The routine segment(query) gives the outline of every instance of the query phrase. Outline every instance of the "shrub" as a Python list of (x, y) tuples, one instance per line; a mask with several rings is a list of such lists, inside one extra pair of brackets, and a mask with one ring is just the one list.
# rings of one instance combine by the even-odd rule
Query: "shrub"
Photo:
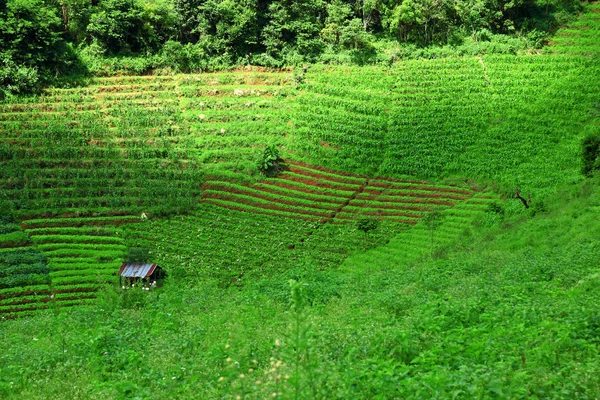
[(279, 155), (279, 151), (275, 145), (271, 145), (266, 147), (264, 151), (262, 156), (258, 162), (258, 168), (263, 174), (267, 176), (271, 176), (275, 175), (279, 172), (280, 168), (279, 164), (282, 160)]
[(377, 229), (380, 223), (376, 218), (372, 217), (363, 217), (358, 220), (356, 224), (357, 229), (364, 233), (364, 250), (366, 250), (367, 241), (367, 237), (368, 233)]
[(600, 134), (590, 134), (585, 137), (582, 143), (582, 158), (583, 164), (582, 173), (587, 176), (591, 176), (594, 171), (600, 170)]

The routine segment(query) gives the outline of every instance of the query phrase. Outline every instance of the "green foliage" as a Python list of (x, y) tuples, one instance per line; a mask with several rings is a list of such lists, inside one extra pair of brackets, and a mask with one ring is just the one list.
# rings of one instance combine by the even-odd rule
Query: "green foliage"
[(364, 250), (366, 250), (367, 242), (367, 235), (378, 228), (380, 224), (380, 221), (373, 217), (362, 217), (356, 221), (356, 228), (364, 233)]
[(108, 54), (131, 53), (139, 53), (143, 54), (156, 51), (161, 48), (162, 44), (175, 35), (176, 16), (172, 7), (168, 2), (152, 2), (147, 5), (131, 0), (109, 0), (100, 2), (98, 7), (94, 8), (89, 18), (89, 23), (86, 28), (87, 38), (87, 43), (100, 45)]
[(124, 262), (133, 263), (146, 263), (151, 260), (150, 251), (148, 248), (133, 247), (128, 249), (127, 255)]
[(583, 139), (581, 147), (582, 159), (583, 164), (582, 171), (583, 174), (589, 176), (593, 174), (593, 172), (600, 170), (600, 134), (589, 134)]
[[(316, 276), (314, 265), (285, 260), (286, 265), (298, 268), (297, 280), (284, 272), (267, 277), (255, 276), (250, 284), (220, 288), (209, 281), (177, 281), (155, 290), (105, 288), (96, 302), (85, 307), (60, 307), (69, 301), (57, 301), (60, 313), (40, 312), (32, 317), (1, 322), (4, 342), (0, 391), (5, 398), (42, 398), (61, 394), (68, 397), (137, 397), (268, 398), (274, 393), (281, 398), (375, 398), (380, 394), (400, 398), (430, 398), (433, 390), (442, 398), (532, 397), (597, 398), (600, 382), (596, 373), (598, 346), (599, 285), (597, 236), (600, 228), (595, 209), (600, 203), (596, 182), (565, 187), (565, 192), (549, 200), (553, 205), (545, 216), (535, 219), (506, 215), (508, 227), (497, 226), (477, 228), (472, 236), (453, 246), (444, 260), (390, 258), (395, 250), (386, 245), (381, 252), (355, 253), (339, 268), (327, 267), (325, 272), (337, 277), (338, 296), (311, 305), (310, 292), (320, 281), (299, 276)], [(159, 246), (176, 241), (175, 246), (162, 248), (160, 257), (170, 258), (193, 253), (195, 238), (182, 248), (183, 236), (174, 238), (168, 234), (183, 232), (192, 237), (192, 229), (175, 229), (175, 218), (163, 235), (153, 228), (152, 237), (161, 239)], [(229, 226), (241, 228), (263, 218), (248, 214), (245, 225), (239, 218)], [(275, 219), (270, 218), (253, 232), (270, 233)], [(232, 217), (231, 212), (214, 216), (214, 224)], [(258, 241), (245, 247), (247, 253)], [(236, 250), (231, 244), (222, 248)], [(54, 379), (56, 373), (66, 379)]]
[(76, 64), (70, 49), (62, 39), (60, 20), (53, 5), (49, 5), (43, 0), (11, 0), (6, 2), (6, 10), (0, 20), (0, 98), (12, 94), (31, 93), (37, 89), (39, 83), (48, 81), (57, 75), (65, 73), (68, 68), (73, 68)]
[(257, 165), (260, 172), (267, 176), (275, 176), (280, 170), (280, 163), (282, 160), (279, 155), (279, 150), (275, 144), (265, 147), (262, 156), (259, 160)]
[[(47, 262), (47, 258), (40, 252), (31, 248), (24, 247), (16, 249), (0, 252), (0, 289), (29, 286), (49, 283), (49, 268)], [(23, 232), (15, 232), (12, 234), (18, 234)]]

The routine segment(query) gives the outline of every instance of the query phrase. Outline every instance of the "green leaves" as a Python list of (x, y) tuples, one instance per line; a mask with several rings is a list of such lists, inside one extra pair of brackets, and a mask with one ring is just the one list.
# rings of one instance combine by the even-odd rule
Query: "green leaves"
[(583, 162), (582, 173), (589, 176), (595, 171), (600, 171), (600, 133), (595, 134), (589, 134), (583, 139), (582, 144), (582, 160)]
[(265, 148), (263, 152), (262, 156), (259, 160), (257, 166), (260, 172), (267, 176), (273, 176), (277, 174), (280, 169), (279, 162), (282, 161), (279, 155), (279, 149), (274, 145), (270, 145)]

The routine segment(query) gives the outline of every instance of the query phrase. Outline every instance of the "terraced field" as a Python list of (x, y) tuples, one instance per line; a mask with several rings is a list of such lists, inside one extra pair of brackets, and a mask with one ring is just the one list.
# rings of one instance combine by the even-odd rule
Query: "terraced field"
[(566, 27), (560, 30), (552, 40), (550, 46), (545, 50), (549, 53), (558, 53), (576, 55), (591, 55), (597, 57), (600, 52), (600, 44), (598, 40), (598, 31), (600, 31), (600, 5), (597, 1), (586, 5), (588, 11), (580, 16), (577, 20), (572, 22)]
[[(0, 299), (5, 315), (46, 307), (51, 298), (64, 305), (89, 303), (102, 283), (117, 281), (113, 275), (128, 247), (145, 242), (153, 249), (157, 243), (143, 231), (149, 224), (136, 224), (143, 213), (153, 222), (182, 215), (189, 217), (181, 229), (195, 230), (224, 214), (235, 223), (220, 225), (215, 234), (225, 237), (235, 224), (258, 224), (260, 232), (244, 232), (266, 241), (270, 236), (267, 220), (281, 228), (283, 248), (304, 249), (290, 263), (308, 259), (325, 268), (336, 267), (361, 246), (361, 239), (353, 221), (363, 216), (374, 216), (383, 223), (372, 242), (377, 260), (418, 259), (449, 244), (476, 224), (494, 217), (494, 207), (518, 214), (523, 206), (512, 198), (515, 188), (530, 192), (535, 203), (565, 184), (582, 180), (578, 163), (581, 135), (594, 129), (600, 88), (585, 78), (600, 75), (597, 44), (598, 4), (591, 4), (589, 13), (559, 33), (544, 55), (463, 57), (400, 62), (390, 67), (311, 66), (301, 78), (289, 71), (268, 72), (257, 69), (196, 75), (95, 78), (87, 86), (67, 89), (50, 88), (39, 96), (0, 103), (0, 190), (15, 223), (0, 236), (4, 285)], [(219, 280), (232, 282), (247, 274), (235, 263), (246, 256), (216, 258), (207, 242), (201, 243), (210, 262), (196, 265), (210, 277), (210, 265), (220, 265)], [(266, 145), (277, 145), (288, 165), (276, 178), (260, 179), (256, 163)], [(420, 220), (432, 210), (439, 210), (443, 218), (432, 249), (430, 229)], [(253, 273), (272, 270), (263, 263), (251, 263)], [(184, 271), (193, 275), (194, 263), (189, 260)], [(169, 235), (164, 231), (154, 225), (157, 235)], [(230, 246), (241, 246), (239, 236)], [(282, 256), (279, 248), (267, 250)], [(162, 260), (168, 269), (173, 260)], [(341, 246), (325, 244), (334, 239)]]
[(2, 218), (0, 218), (0, 263), (0, 317), (4, 319), (13, 317), (17, 313), (22, 315), (29, 314), (39, 308), (44, 308), (50, 300), (50, 284), (49, 270), (46, 257), (35, 247), (28, 237), (12, 220), (12, 216), (2, 209)]
[(105, 284), (116, 282), (115, 266), (123, 260), (126, 250), (118, 225), (137, 222), (139, 217), (120, 216), (116, 217), (62, 218), (29, 219), (21, 222), (23, 229), (18, 231), (25, 239), (18, 247), (6, 247), (1, 249), (0, 261), (3, 285), (0, 289), (0, 312), (7, 318), (30, 313), (36, 310), (51, 307), (64, 307), (85, 305), (97, 297), (95, 293)]
[(284, 118), (287, 108), (280, 106), (292, 89), (290, 73), (239, 72), (215, 74), (160, 77), (124, 77), (95, 79), (88, 87), (68, 89), (49, 89), (39, 97), (0, 105), (0, 164), (2, 172), (0, 188), (9, 208), (23, 228), (6, 239), (27, 243), (43, 254), (47, 262), (49, 286), (15, 284), (10, 303), (26, 301), (32, 290), (44, 292), (43, 301), (27, 310), (46, 307), (49, 296), (65, 305), (82, 304), (92, 301), (103, 282), (116, 282), (114, 272), (127, 252), (118, 225), (139, 221), (142, 214), (154, 217), (193, 212), (197, 208), (201, 185), (205, 175), (215, 169), (246, 173), (256, 171), (254, 158), (257, 144), (278, 139), (289, 126)]
[(471, 198), (476, 193), (473, 189), (444, 185), (436, 185), (427, 181), (399, 179), (372, 178), (320, 168), (297, 162), (289, 162), (275, 179), (269, 179), (253, 184), (240, 184), (210, 179), (205, 182), (202, 195), (203, 201), (235, 210), (297, 218), (312, 221), (339, 223), (349, 222), (365, 216), (374, 216), (381, 220), (411, 225), (415, 225), (424, 214), (433, 210), (454, 207), (457, 203)]
[(551, 194), (559, 184), (580, 180), (579, 166), (570, 160), (578, 159), (579, 133), (595, 110), (599, 92), (598, 85), (587, 84), (587, 78), (600, 75), (599, 55), (591, 48), (584, 54), (564, 54), (558, 45), (555, 54), (527, 56), (488, 56), (406, 61), (388, 68), (315, 66), (308, 71), (303, 89), (297, 97), (299, 110), (296, 123), (299, 140), (293, 143), (296, 153), (311, 154), (312, 163), (337, 169), (377, 175), (425, 179), (432, 177), (460, 176), (467, 181), (475, 177), (493, 182), (506, 192), (517, 186), (525, 186), (539, 196)]

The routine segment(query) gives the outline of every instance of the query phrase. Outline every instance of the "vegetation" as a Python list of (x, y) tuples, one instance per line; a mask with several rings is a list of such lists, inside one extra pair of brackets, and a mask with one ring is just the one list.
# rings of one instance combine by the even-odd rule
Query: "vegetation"
[(514, 2), (483, 1), (433, 2), (425, 0), (383, 1), (314, 0), (299, 2), (272, 0), (259, 2), (220, 0), (120, 0), (90, 1), (8, 0), (2, 2), (2, 12), (5, 16), (0, 23), (0, 73), (2, 96), (35, 90), (40, 85), (67, 76), (69, 84), (80, 75), (125, 73), (129, 74), (210, 71), (237, 66), (254, 65), (277, 68), (321, 61), (329, 63), (387, 64), (402, 58), (431, 58), (456, 54), (512, 53), (540, 49), (548, 35), (583, 7), (579, 0), (522, 0)]
[[(586, 13), (551, 37), (552, 44), (536, 54), (461, 53), (461, 47), (407, 47), (425, 59), (355, 66), (373, 45), (376, 58), (390, 49), (390, 20), (398, 19), (393, 46), (444, 41), (461, 29), (479, 45), (484, 38), (513, 30), (517, 37), (544, 20), (523, 17), (529, 3), (505, 4), (502, 16), (487, 13), (501, 5), (484, 3), (480, 13), (460, 14), (473, 19), (470, 31), (445, 22), (446, 5), (429, 17), (409, 2), (248, 2), (145, 3), (111, 1), (77, 7), (67, 2), (51, 9), (63, 30), (55, 43), (77, 43), (75, 50), (100, 75), (113, 74), (112, 62), (145, 72), (148, 61), (178, 54), (181, 69), (162, 66), (162, 75), (94, 76), (73, 86), (46, 87), (36, 96), (7, 96), (0, 104), (0, 337), (5, 346), (0, 356), (0, 397), (5, 398), (463, 398), (600, 398), (598, 319), (600, 179), (596, 171), (599, 85), (598, 4), (585, 5)], [(116, 273), (122, 261), (158, 262), (168, 274), (160, 288), (119, 287)], [(255, 66), (209, 73), (183, 75), (176, 72), (252, 61), (259, 56), (277, 66), (319, 60), (333, 64), (357, 56), (346, 64), (271, 70)], [(560, 10), (551, 2), (538, 6), (550, 27)], [(278, 167), (268, 177), (260, 172), (266, 162)], [(0, 47), (14, 53), (18, 42)], [(179, 22), (152, 24), (173, 17)], [(4, 9), (18, 10), (15, 0)]]
[(379, 222), (376, 218), (370, 217), (364, 217), (357, 220), (356, 225), (358, 230), (362, 231), (364, 234), (364, 245), (363, 247), (366, 252), (367, 240), (367, 235), (372, 231), (378, 228)]
[(600, 135), (589, 135), (584, 138), (582, 145), (582, 156), (583, 166), (582, 170), (583, 174), (587, 175), (591, 175), (595, 171), (600, 170)]

